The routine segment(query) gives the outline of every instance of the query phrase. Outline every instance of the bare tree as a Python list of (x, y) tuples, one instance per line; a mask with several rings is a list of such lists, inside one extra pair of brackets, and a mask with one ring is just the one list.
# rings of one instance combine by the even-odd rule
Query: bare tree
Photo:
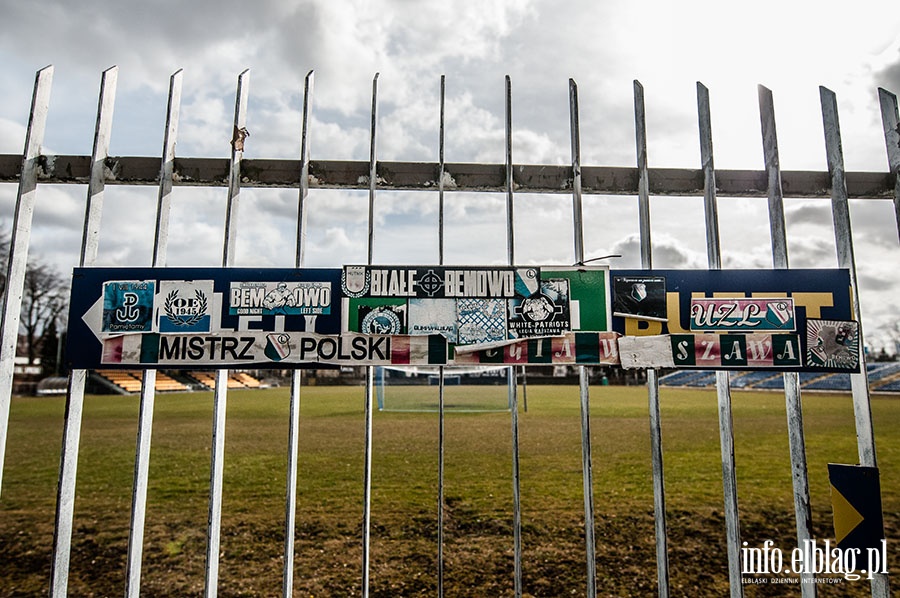
[(24, 338), (28, 360), (31, 364), (40, 353), (40, 347), (47, 334), (56, 335), (57, 320), (64, 315), (68, 302), (68, 283), (54, 267), (35, 261), (27, 267), (22, 301), (20, 325)]
[[(45, 263), (37, 256), (32, 256), (29, 260), (26, 270), (21, 308), (19, 338), (18, 348), (27, 354), (30, 363), (34, 363), (36, 357), (42, 354), (41, 346), (48, 336), (53, 337), (52, 343), (56, 343), (60, 318), (64, 318), (68, 302), (68, 282), (55, 268)], [(7, 291), (8, 262), (12, 235), (4, 224), (0, 224), (0, 298)]]

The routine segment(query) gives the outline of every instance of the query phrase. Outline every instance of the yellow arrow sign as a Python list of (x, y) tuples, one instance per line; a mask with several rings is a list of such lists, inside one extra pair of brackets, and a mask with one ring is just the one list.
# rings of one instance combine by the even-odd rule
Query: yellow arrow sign
[(851, 548), (862, 550), (877, 549), (884, 538), (883, 518), (881, 500), (879, 473), (877, 468), (854, 465), (828, 464), (832, 498), (834, 531), (838, 548), (845, 550)]
[(836, 488), (832, 485), (831, 490), (835, 539), (839, 543), (865, 519)]

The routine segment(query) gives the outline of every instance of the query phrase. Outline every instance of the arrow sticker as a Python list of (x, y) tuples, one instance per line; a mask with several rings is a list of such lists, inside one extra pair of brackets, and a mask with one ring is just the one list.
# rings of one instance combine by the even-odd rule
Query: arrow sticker
[(877, 468), (854, 465), (828, 464), (829, 476), (831, 487), (835, 536), (838, 548), (842, 550), (857, 548), (862, 551), (879, 549), (884, 538), (883, 520), (879, 472)]

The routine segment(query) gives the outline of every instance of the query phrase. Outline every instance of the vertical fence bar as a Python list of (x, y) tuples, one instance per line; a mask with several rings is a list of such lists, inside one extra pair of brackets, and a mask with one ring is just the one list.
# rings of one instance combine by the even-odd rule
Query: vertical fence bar
[(775, 121), (773, 96), (771, 91), (760, 84), (758, 88), (759, 107), (761, 122), (761, 130), (767, 179), (768, 209), (774, 268), (779, 269), (788, 269), (789, 265), (784, 212), (782, 183)]
[(444, 195), (445, 141), (445, 75), (441, 75), (440, 82), (440, 103), (439, 126), (439, 164), (438, 183), (439, 203), (438, 226), (438, 258), (440, 266), (444, 264), (444, 229), (445, 225), (444, 218), (445, 214)]
[[(519, 446), (519, 426), (516, 376), (514, 367), (510, 366), (507, 370), (508, 397), (511, 410), (513, 501), (514, 561), (514, 596), (518, 598), (522, 597), (522, 547)], [(505, 170), (506, 174), (507, 239), (508, 261), (509, 265), (515, 265), (514, 215), (513, 208), (514, 201), (512, 147), (512, 117), (511, 80), (508, 74), (505, 78), (505, 108), (506, 158)]]
[[(860, 465), (877, 468), (876, 451), (867, 374), (862, 317), (859, 302), (859, 291), (855, 263), (848, 198), (841, 143), (841, 137), (836, 96), (833, 91), (820, 86), (820, 92), (828, 169), (831, 185), (832, 206), (838, 265), (849, 270), (854, 313), (858, 323), (860, 352), (859, 357), (860, 374), (850, 374), (856, 427), (859, 461)], [(876, 573), (871, 580), (872, 598), (882, 598), (890, 595), (889, 579), (886, 574)]]
[(170, 213), (174, 175), (175, 150), (179, 119), (182, 88), (183, 71), (179, 69), (170, 78), (169, 95), (167, 109), (166, 131), (164, 135), (163, 154), (160, 176), (155, 235), (153, 248), (152, 263), (153, 267), (166, 266)]
[(889, 166), (894, 184), (894, 196), (893, 200), (898, 231), (898, 237), (900, 237), (900, 111), (898, 111), (898, 101), (896, 95), (880, 87), (878, 93)]
[[(437, 563), (438, 567), (437, 576), (438, 598), (443, 598), (444, 592), (444, 559), (443, 555), (444, 539), (444, 521), (445, 499), (444, 495), (445, 455), (445, 389), (444, 366), (439, 366), (439, 421), (438, 440), (439, 444), (438, 459), (438, 548)], [(438, 227), (438, 257), (439, 265), (444, 265), (444, 178), (445, 154), (445, 76), (441, 74), (440, 83), (439, 144), (439, 163), (438, 182), (439, 204)]]
[[(213, 427), (211, 449), (210, 490), (207, 541), (205, 596), (211, 598), (217, 595), (218, 582), (224, 464), (225, 427), (227, 400), (227, 384), (229, 373), (227, 369), (220, 369), (216, 372), (214, 396)], [(228, 182), (229, 182), (223, 245), (223, 267), (233, 267), (235, 255), (237, 216), (239, 207), (241, 166), (245, 139), (248, 135), (246, 128), (246, 116), (249, 87), (249, 68), (239, 75), (236, 95), (232, 147)]]
[[(661, 598), (666, 598), (669, 594), (669, 581), (666, 510), (661, 429), (659, 382), (656, 370), (648, 367), (647, 372), (648, 399), (654, 503), (654, 515), (656, 548), (658, 593)], [(652, 251), (650, 217), (649, 172), (647, 156), (647, 138), (644, 93), (643, 87), (639, 81), (634, 80), (634, 97), (636, 144), (638, 180), (639, 223), (641, 239), (641, 264), (644, 269), (652, 269)]]
[[(58, 598), (65, 596), (67, 592), (73, 523), (77, 462), (80, 439), (85, 387), (87, 370), (72, 370), (69, 379), (58, 484), (53, 560), (51, 568), (51, 596)], [(91, 173), (88, 188), (79, 267), (88, 267), (94, 265), (97, 255), (105, 182), (105, 161), (108, 156), (117, 80), (118, 69), (114, 66), (103, 72), (101, 83), (92, 155)]]
[(512, 103), (511, 80), (510, 76), (506, 74), (505, 79), (505, 181), (507, 228), (507, 249), (509, 266), (515, 264), (515, 240), (514, 217), (514, 179), (512, 149)]
[(32, 101), (27, 128), (14, 217), (12, 227), (7, 267), (6, 290), (3, 294), (2, 321), (0, 325), (0, 491), (2, 491), (2, 477), (4, 467), (8, 425), (13, 383), (14, 367), (21, 311), (21, 302), (23, 294), (33, 215), (36, 201), (39, 161), (46, 125), (54, 67), (48, 66), (36, 72)]
[[(804, 542), (813, 539), (807, 464), (803, 423), (799, 373), (787, 372), (783, 373), (789, 446), (791, 463), (797, 546), (805, 546)], [(774, 268), (779, 269), (789, 268), (784, 212), (782, 182), (778, 149), (773, 96), (770, 90), (760, 85), (758, 91), (765, 167), (767, 172), (768, 208)], [(808, 581), (800, 586), (803, 598), (814, 598), (817, 594), (817, 587), (813, 580), (815, 574), (803, 572), (801, 578)]]
[[(740, 536), (734, 450), (733, 421), (730, 388), (730, 377), (728, 371), (717, 371), (716, 376), (723, 482), (723, 487), (730, 588), (731, 596), (735, 598), (743, 596), (739, 554)], [(721, 269), (721, 261), (716, 196), (716, 187), (711, 128), (711, 119), (708, 89), (698, 81), (697, 88), (701, 159), (704, 181), (704, 199), (709, 269)]]
[[(147, 368), (142, 375), (141, 396), (136, 446), (130, 529), (126, 567), (126, 597), (135, 598), (140, 595), (142, 555), (147, 498), (150, 453), (155, 396), (156, 370)], [(174, 169), (175, 148), (180, 108), (182, 80), (182, 70), (171, 75), (170, 82), (160, 175), (155, 235), (152, 256), (152, 267), (158, 267), (165, 264), (167, 249), (169, 218)]]
[[(290, 394), (287, 469), (285, 511), (284, 569), (282, 594), (284, 598), (289, 598), (293, 594), (297, 492), (300, 408), (302, 377), (302, 369), (293, 369), (291, 375), (291, 389)], [(308, 132), (314, 76), (313, 70), (305, 77), (301, 140), (301, 167), (299, 187), (295, 266), (303, 269), (305, 258), (306, 232), (307, 222), (306, 213), (309, 188), (309, 143)]]
[[(587, 597), (596, 597), (596, 555), (590, 426), (589, 375), (586, 366), (579, 366), (579, 388), (582, 443), (582, 459), (583, 493), (585, 520), (586, 570)], [(584, 264), (584, 247), (580, 135), (579, 111), (577, 85), (573, 79), (569, 79), (569, 93), (570, 125), (573, 187), (573, 219), (575, 264)]]
[(581, 158), (580, 151), (580, 128), (577, 84), (574, 79), (569, 78), (570, 139), (572, 160), (573, 194), (573, 228), (575, 260), (576, 264), (584, 264), (584, 238), (582, 192)]
[(635, 126), (636, 140), (636, 153), (638, 172), (638, 184), (639, 224), (641, 239), (641, 258), (642, 268), (652, 269), (652, 249), (650, 216), (649, 171), (647, 153), (647, 142), (646, 119), (644, 96), (644, 88), (637, 79), (633, 81), (634, 94)]
[[(362, 534), (362, 598), (369, 598), (370, 567), (371, 496), (372, 474), (372, 405), (374, 390), (374, 368), (367, 365), (366, 372), (365, 427), (364, 487)], [(374, 207), (377, 179), (376, 144), (377, 116), (377, 87), (379, 72), (373, 77), (370, 134), (369, 193), (368, 216), (368, 243), (367, 262), (370, 266), (373, 262), (374, 236)]]
[[(861, 320), (857, 279), (850, 221), (849, 205), (845, 177), (836, 99), (835, 93), (821, 86), (820, 92), (829, 176), (831, 181), (832, 206), (838, 266), (849, 269), (854, 312), (856, 319)], [(868, 386), (865, 374), (865, 354), (861, 350), (860, 365), (863, 374), (851, 375), (860, 465), (877, 466)], [(860, 347), (864, 347), (862, 325), (860, 321)]]

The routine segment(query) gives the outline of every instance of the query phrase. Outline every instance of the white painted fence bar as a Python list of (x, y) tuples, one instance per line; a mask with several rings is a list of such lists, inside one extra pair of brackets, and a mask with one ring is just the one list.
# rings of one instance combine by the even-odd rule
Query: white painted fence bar
[[(74, 370), (70, 373), (58, 482), (53, 561), (51, 569), (51, 597), (58, 598), (66, 597), (70, 562), (78, 453), (80, 441), (85, 386), (87, 374), (86, 370)], [(96, 262), (104, 191), (104, 175), (105, 161), (108, 154), (118, 71), (116, 67), (112, 67), (103, 72), (101, 83), (92, 155), (92, 166), (87, 198), (79, 266), (90, 267)]]
[[(849, 269), (854, 313), (859, 325), (859, 346), (864, 347), (864, 335), (851, 228), (849, 205), (844, 174), (844, 166), (836, 94), (825, 87), (820, 87), (820, 94), (828, 169), (832, 179), (831, 194), (836, 248), (839, 267)], [(859, 465), (877, 467), (876, 452), (865, 353), (862, 349), (859, 353), (860, 374), (850, 374), (858, 447)], [(886, 574), (876, 573), (871, 580), (872, 598), (885, 598), (890, 595), (889, 580)]]
[[(579, 366), (579, 388), (582, 446), (582, 461), (583, 495), (585, 519), (586, 573), (587, 596), (593, 598), (597, 594), (596, 571), (596, 549), (593, 486), (590, 424), (589, 371), (585, 366)], [(583, 209), (581, 189), (581, 167), (580, 130), (578, 96), (577, 84), (573, 79), (569, 79), (569, 92), (570, 126), (573, 188), (573, 219), (575, 264), (584, 264), (584, 242)]]
[(180, 111), (183, 75), (183, 71), (179, 69), (170, 78), (166, 125), (163, 144), (163, 156), (160, 174), (156, 224), (152, 261), (153, 267), (166, 266), (168, 242), (168, 235), (175, 168), (175, 151)]
[(570, 141), (571, 139), (573, 220), (575, 264), (584, 264), (584, 235), (581, 168), (580, 132), (577, 84), (573, 79), (569, 80)]
[[(730, 590), (732, 598), (743, 597), (739, 551), (740, 539), (735, 461), (734, 452), (733, 421), (730, 388), (730, 373), (726, 371), (716, 371), (716, 384), (718, 404), (725, 518)], [(714, 166), (711, 125), (711, 118), (708, 89), (698, 81), (697, 88), (701, 159), (704, 175), (704, 199), (709, 269), (720, 269), (721, 265), (716, 188), (716, 174)]]
[(18, 337), (23, 293), (32, 223), (37, 191), (38, 163), (45, 130), (52, 84), (53, 66), (47, 66), (36, 73), (35, 82), (23, 153), (20, 160), (21, 170), (11, 235), (6, 277), (6, 289), (2, 296), (2, 320), (0, 324), (0, 495), (2, 495), (2, 478), (4, 466), (8, 423), (13, 383), (14, 363)]
[(898, 231), (900, 237), (900, 112), (896, 95), (882, 88), (878, 89), (882, 121), (889, 166), (894, 185), (894, 194), (893, 198)]
[[(444, 598), (444, 523), (445, 501), (444, 490), (445, 468), (445, 386), (444, 367), (440, 365), (438, 377), (438, 401), (439, 417), (438, 444), (438, 491), (437, 504), (438, 508), (437, 517), (438, 532), (437, 561), (437, 590), (438, 598)], [(440, 83), (439, 139), (439, 165), (438, 188), (439, 203), (438, 214), (438, 265), (444, 265), (444, 180), (445, 136), (445, 76), (441, 74)]]
[[(374, 370), (370, 365), (366, 370), (364, 474), (364, 486), (362, 532), (362, 597), (369, 598), (370, 573), (371, 496), (372, 474), (372, 405), (374, 398)], [(370, 130), (370, 153), (368, 183), (369, 196), (368, 211), (368, 241), (367, 262), (370, 266), (373, 262), (374, 240), (374, 206), (377, 182), (376, 163), (377, 97), (378, 73), (373, 77)]]
[[(792, 478), (797, 546), (805, 546), (804, 542), (813, 538), (809, 488), (799, 375), (795, 372), (784, 372), (783, 376)], [(779, 269), (789, 268), (779, 154), (778, 149), (773, 96), (770, 90), (760, 85), (758, 91), (764, 159), (769, 182), (768, 211), (774, 268)], [(817, 594), (817, 586), (813, 580), (815, 576), (810, 572), (801, 572), (801, 578), (809, 581), (800, 586), (803, 598), (814, 598)]]
[[(206, 598), (212, 598), (218, 595), (218, 583), (223, 489), (225, 428), (229, 371), (225, 369), (216, 370), (214, 394), (213, 423), (211, 446), (210, 491), (208, 518), (205, 593)], [(246, 128), (246, 115), (249, 90), (249, 69), (239, 74), (236, 95), (230, 169), (223, 244), (223, 267), (233, 267), (235, 258), (236, 232), (241, 183), (241, 164), (245, 140), (248, 135)]]
[[(518, 400), (515, 368), (512, 366), (507, 369), (507, 379), (509, 403), (511, 407), (512, 476), (513, 488), (514, 581), (514, 598), (521, 598), (523, 593), (522, 538), (520, 479)], [(506, 183), (505, 188), (506, 194), (507, 248), (509, 265), (515, 265), (514, 202), (514, 193), (512, 147), (512, 103), (511, 80), (508, 74), (505, 78), (505, 127)]]
[[(292, 370), (290, 397), (285, 510), (284, 562), (282, 592), (283, 598), (290, 598), (293, 594), (296, 520), (300, 409), (302, 378), (302, 370)], [(308, 179), (309, 145), (309, 127), (314, 79), (314, 74), (311, 70), (305, 77), (301, 139), (301, 163), (302, 163), (298, 204), (296, 249), (295, 266), (300, 269), (304, 266), (308, 219), (307, 214), (309, 184)]]
[[(126, 597), (137, 598), (140, 594), (140, 587), (144, 532), (146, 513), (150, 452), (155, 398), (156, 370), (148, 369), (143, 372), (136, 445), (130, 528), (126, 566)], [(166, 124), (164, 136), (155, 232), (151, 263), (153, 267), (164, 266), (167, 252), (169, 219), (172, 189), (172, 179), (181, 97), (182, 73), (179, 69), (170, 79)]]
[[(651, 448), (652, 479), (654, 500), (654, 520), (656, 547), (657, 573), (657, 586), (659, 598), (667, 598), (669, 594), (669, 581), (667, 525), (661, 427), (659, 381), (656, 369), (647, 369), (648, 404)], [(639, 206), (639, 222), (641, 245), (641, 268), (652, 269), (652, 251), (650, 217), (649, 172), (647, 153), (647, 136), (643, 85), (635, 79), (634, 84), (635, 123), (637, 164), (639, 172), (638, 198)]]
[[(424, 190), (439, 193), (438, 250), (440, 264), (444, 263), (444, 191), (505, 192), (508, 264), (515, 264), (515, 193), (572, 193), (575, 263), (584, 263), (583, 194), (638, 197), (642, 268), (652, 269), (650, 196), (703, 196), (709, 269), (721, 269), (717, 196), (767, 197), (774, 267), (789, 268), (784, 213), (784, 197), (831, 197), (838, 265), (850, 271), (855, 317), (861, 321), (848, 199), (893, 200), (900, 233), (900, 121), (895, 94), (878, 89), (890, 172), (844, 172), (835, 93), (820, 87), (828, 172), (781, 171), (779, 160), (772, 93), (761, 85), (758, 90), (765, 170), (715, 170), (713, 159), (709, 91), (697, 83), (701, 169), (652, 169), (648, 167), (643, 87), (634, 80), (637, 168), (581, 165), (577, 84), (569, 79), (572, 165), (514, 165), (512, 158), (512, 98), (510, 78), (505, 78), (505, 162), (501, 164), (445, 163), (445, 78), (441, 76), (439, 162), (380, 162), (376, 160), (377, 73), (373, 79), (369, 161), (311, 161), (309, 149), (313, 72), (307, 75), (304, 88), (300, 160), (244, 160), (249, 71), (238, 77), (231, 158), (176, 158), (175, 152), (182, 79), (181, 70), (172, 75), (161, 166), (159, 157), (108, 156), (118, 68), (103, 71), (92, 156), (55, 156), (41, 154), (53, 67), (37, 72), (23, 155), (0, 155), (0, 182), (19, 182), (0, 335), (0, 477), (3, 469), (12, 387), (12, 368), (36, 192), (40, 183), (86, 184), (87, 196), (79, 266), (92, 267), (97, 257), (105, 184), (159, 185), (152, 266), (165, 266), (171, 201), (174, 186), (228, 187), (222, 266), (233, 267), (241, 187), (295, 188), (299, 189), (295, 266), (304, 267), (309, 189), (368, 189), (368, 264), (374, 263), (374, 200), (378, 190)], [(50, 595), (59, 598), (67, 595), (72, 541), (77, 467), (87, 371), (77, 370), (70, 374), (60, 461)], [(126, 568), (126, 596), (139, 596), (155, 394), (155, 370), (144, 371), (136, 442), (130, 530)], [(739, 553), (740, 533), (729, 373), (719, 371), (716, 378), (730, 591), (733, 597), (743, 596)], [(211, 597), (218, 594), (228, 370), (216, 373), (211, 446), (205, 594)], [(798, 546), (812, 536), (809, 488), (798, 374), (785, 373), (784, 384)], [(656, 545), (658, 594), (670, 594), (658, 372), (647, 370)], [(297, 508), (301, 374), (292, 373), (286, 483), (283, 597), (294, 594), (294, 551)], [(582, 365), (579, 372), (588, 597), (597, 593), (588, 373)], [(518, 402), (515, 369), (509, 367), (508, 384), (512, 438), (514, 596), (524, 595), (520, 482)], [(362, 596), (368, 598), (370, 590), (373, 370), (366, 368), (364, 485), (362, 535)], [(869, 391), (865, 373), (851, 375), (860, 464), (877, 465)], [(439, 378), (437, 589), (441, 598), (444, 590), (444, 373), (441, 367)], [(871, 587), (874, 598), (889, 596), (888, 576), (876, 574)], [(816, 596), (817, 584), (801, 584), (803, 598)], [(865, 372), (865, 354), (860, 354), (861, 372)]]
[(647, 137), (644, 92), (643, 85), (636, 79), (633, 83), (634, 93), (635, 126), (636, 144), (636, 154), (638, 177), (638, 184), (637, 191), (638, 197), (639, 227), (641, 238), (641, 268), (652, 269), (652, 250), (650, 216), (650, 196), (649, 169), (647, 153)]

